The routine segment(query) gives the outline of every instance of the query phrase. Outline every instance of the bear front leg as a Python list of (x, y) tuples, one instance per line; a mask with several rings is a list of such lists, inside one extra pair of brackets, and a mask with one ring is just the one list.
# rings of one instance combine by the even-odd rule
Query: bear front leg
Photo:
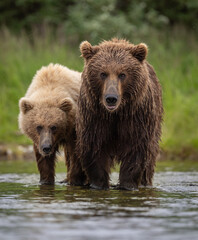
[(146, 163), (146, 167), (145, 169), (142, 177), (141, 184), (143, 186), (152, 186), (152, 184), (154, 172), (155, 167), (156, 163), (156, 156), (152, 156), (148, 161), (147, 165)]
[(40, 182), (41, 184), (52, 185), (54, 184), (55, 174), (55, 152), (48, 157), (45, 157), (40, 154), (36, 146), (34, 144), (34, 150), (36, 158), (38, 169), (40, 173)]
[(82, 167), (80, 161), (77, 157), (75, 153), (75, 142), (73, 141), (69, 141), (71, 142), (67, 144), (67, 148), (66, 146), (64, 147), (66, 164), (67, 168), (67, 175), (66, 179), (61, 182), (66, 183), (70, 183), (68, 184), (78, 186), (82, 186), (84, 185), (86, 181), (86, 177), (85, 173), (82, 169)]
[(75, 155), (74, 155), (71, 161), (70, 168), (70, 170), (67, 175), (67, 179), (69, 184), (71, 185), (78, 186), (82, 186), (86, 184), (87, 182), (87, 178), (85, 173), (82, 168), (81, 163), (77, 156)]
[(98, 189), (108, 189), (109, 187), (109, 179), (110, 165), (108, 159), (103, 156), (99, 153), (93, 156), (91, 156), (91, 152), (89, 155), (89, 153), (83, 158), (81, 158), (83, 168), (85, 171), (88, 178), (88, 182), (89, 182), (91, 188)]
[(119, 186), (121, 189), (130, 190), (137, 189), (141, 182), (142, 178), (145, 168), (145, 157), (142, 155), (138, 153), (136, 154), (127, 154), (121, 161), (120, 171), (119, 178)]

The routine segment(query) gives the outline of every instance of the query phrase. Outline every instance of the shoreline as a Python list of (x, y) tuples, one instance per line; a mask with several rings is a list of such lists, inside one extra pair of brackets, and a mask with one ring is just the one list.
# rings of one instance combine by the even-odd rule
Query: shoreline
[[(26, 145), (4, 144), (0, 144), (0, 161), (15, 161), (19, 160), (26, 161), (35, 161), (35, 158), (33, 149), (33, 145)], [(177, 160), (182, 161), (189, 160), (194, 161), (198, 161), (198, 149), (192, 148), (183, 148), (179, 150), (181, 151), (173, 151), (169, 150), (169, 151), (161, 149), (157, 161), (162, 161), (169, 160), (173, 161)], [(61, 152), (57, 155), (58, 160), (63, 160), (64, 156), (63, 151), (59, 151)]]

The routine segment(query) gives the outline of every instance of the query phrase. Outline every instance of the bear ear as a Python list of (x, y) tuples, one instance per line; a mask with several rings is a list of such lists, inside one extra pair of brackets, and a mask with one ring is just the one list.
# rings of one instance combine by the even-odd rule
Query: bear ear
[(32, 109), (33, 109), (34, 106), (33, 103), (31, 103), (29, 99), (25, 98), (21, 98), (19, 102), (19, 106), (20, 110), (24, 113), (22, 114), (25, 114)]
[(137, 59), (141, 62), (146, 58), (148, 52), (148, 48), (146, 44), (142, 43), (139, 44), (134, 46), (133, 46), (131, 50), (131, 54)]
[(91, 58), (99, 51), (99, 47), (97, 46), (93, 46), (87, 41), (83, 41), (80, 45), (80, 49), (82, 56), (83, 57), (87, 60)]
[(72, 103), (72, 99), (68, 98), (64, 98), (60, 103), (59, 108), (63, 111), (67, 113), (68, 112), (72, 109), (73, 104)]

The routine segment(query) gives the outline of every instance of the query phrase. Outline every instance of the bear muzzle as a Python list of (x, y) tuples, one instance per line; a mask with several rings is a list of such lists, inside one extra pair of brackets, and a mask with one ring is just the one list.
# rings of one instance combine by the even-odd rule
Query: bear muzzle
[(116, 107), (118, 99), (118, 96), (116, 95), (111, 94), (107, 94), (106, 96), (105, 94), (105, 105), (108, 110), (114, 110)]
[(121, 102), (121, 83), (117, 80), (118, 79), (114, 76), (105, 80), (103, 87), (103, 104), (107, 110), (111, 112), (116, 110), (119, 106)]
[(51, 144), (44, 144), (42, 147), (42, 151), (43, 151), (45, 155), (49, 155), (51, 152), (52, 148)]
[(44, 156), (48, 156), (52, 154), (53, 150), (53, 140), (52, 133), (49, 131), (45, 131), (43, 130), (40, 135), (40, 139), (39, 148), (40, 153)]
[(110, 112), (113, 112), (119, 108), (121, 101), (121, 97), (118, 95), (110, 94), (108, 94), (104, 96), (103, 99), (103, 104), (106, 109)]

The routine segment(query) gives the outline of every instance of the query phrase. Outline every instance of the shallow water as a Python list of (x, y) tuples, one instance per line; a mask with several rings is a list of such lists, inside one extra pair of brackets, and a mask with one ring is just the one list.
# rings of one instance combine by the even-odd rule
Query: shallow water
[[(55, 186), (42, 186), (38, 185), (39, 174), (32, 174), (12, 173), (0, 174), (0, 240), (24, 240), (51, 239), (94, 240), (99, 239), (108, 240), (124, 240), (128, 239), (143, 240), (157, 240), (198, 239), (198, 171), (182, 172), (163, 171), (155, 173), (154, 184), (153, 188), (142, 188), (137, 191), (127, 191), (111, 189), (107, 191), (95, 190), (91, 190), (86, 188), (74, 187), (57, 183), (66, 176), (62, 173), (58, 173)], [(118, 173), (112, 173), (112, 184), (117, 181)]]

